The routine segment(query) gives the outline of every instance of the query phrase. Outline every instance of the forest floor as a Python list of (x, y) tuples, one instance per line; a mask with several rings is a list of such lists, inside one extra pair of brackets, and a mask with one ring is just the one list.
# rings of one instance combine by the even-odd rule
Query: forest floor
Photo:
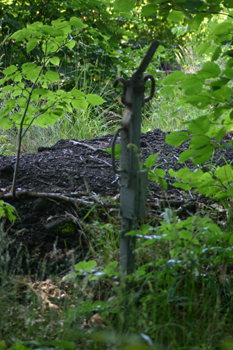
[[(99, 211), (99, 216), (107, 223), (109, 215), (120, 221), (119, 202), (119, 176), (113, 172), (110, 154), (103, 150), (110, 148), (113, 135), (107, 135), (92, 139), (79, 141), (75, 140), (61, 140), (51, 147), (40, 146), (37, 153), (21, 154), (17, 184), (18, 199), (14, 200), (10, 197), (9, 192), (11, 188), (14, 167), (16, 160), (15, 156), (0, 156), (0, 198), (14, 206), (19, 216), (14, 223), (4, 220), (2, 230), (7, 236), (8, 243), (7, 248), (12, 259), (21, 259), (21, 268), (24, 273), (36, 273), (38, 266), (46, 266), (46, 273), (59, 273), (70, 267), (74, 263), (84, 259), (88, 248), (88, 234), (84, 229), (83, 222), (90, 220), (95, 211)], [(166, 207), (170, 207), (176, 211), (176, 215), (184, 218), (197, 212), (207, 201), (204, 197), (195, 193), (189, 193), (172, 186), (172, 180), (167, 173), (166, 178), (168, 185), (166, 191), (162, 190), (161, 185), (149, 180), (149, 188), (147, 200), (147, 215), (146, 222), (151, 222), (155, 216), (159, 218)], [(176, 148), (167, 145), (165, 141), (166, 133), (156, 129), (141, 135), (141, 159), (143, 164), (148, 155), (159, 153), (156, 167), (164, 169), (166, 172), (171, 168), (176, 171), (185, 165), (182, 163), (177, 163), (179, 154), (188, 148), (187, 142)], [(212, 165), (224, 165), (226, 161), (231, 162), (233, 158), (233, 150), (217, 148), (211, 160)], [(187, 161), (186, 166), (192, 169), (194, 168), (192, 161)], [(232, 135), (228, 135), (224, 142), (229, 140)]]

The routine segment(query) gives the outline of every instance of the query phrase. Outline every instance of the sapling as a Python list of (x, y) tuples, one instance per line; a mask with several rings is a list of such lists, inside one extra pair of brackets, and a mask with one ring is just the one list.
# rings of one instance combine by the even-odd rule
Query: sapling
[[(15, 126), (19, 129), (17, 153), (12, 186), (12, 197), (16, 198), (16, 185), (22, 140), (29, 128), (34, 124), (43, 127), (54, 124), (62, 116), (64, 112), (73, 113), (73, 108), (85, 110), (89, 104), (94, 105), (102, 104), (105, 101), (100, 97), (93, 94), (85, 94), (79, 90), (65, 91), (59, 88), (59, 81), (60, 77), (55, 69), (60, 63), (59, 52), (66, 48), (72, 50), (76, 43), (75, 39), (81, 35), (81, 31), (87, 27), (80, 19), (73, 17), (68, 21), (59, 20), (53, 21), (51, 25), (44, 25), (40, 22), (36, 22), (14, 33), (9, 39), (21, 43), (25, 46), (28, 54), (36, 47), (41, 49), (41, 57), (35, 62), (28, 62), (19, 67), (12, 65), (3, 71), (4, 78), (0, 79), (0, 85), (4, 85), (0, 95), (5, 101), (5, 105), (0, 114), (0, 125), (3, 129), (3, 131)], [(55, 91), (52, 89), (56, 87)]]

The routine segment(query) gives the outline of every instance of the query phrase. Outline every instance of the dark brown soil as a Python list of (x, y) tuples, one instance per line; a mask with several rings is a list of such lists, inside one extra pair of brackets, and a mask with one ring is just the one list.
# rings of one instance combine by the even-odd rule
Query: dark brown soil
[[(95, 199), (95, 204), (99, 197), (106, 197), (111, 198), (119, 193), (119, 177), (112, 171), (111, 156), (104, 149), (109, 148), (112, 140), (112, 134), (93, 139), (81, 141), (77, 144), (69, 140), (61, 140), (51, 147), (39, 147), (38, 153), (21, 154), (17, 185), (17, 189), (69, 196), (81, 201), (76, 203), (57, 198), (39, 198), (26, 194), (19, 196), (16, 201), (9, 198), (2, 198), (15, 207), (19, 215), (14, 224), (4, 220), (3, 232), (7, 233), (8, 246), (12, 261), (16, 259), (23, 259), (22, 264), (17, 264), (26, 272), (36, 272), (41, 265), (48, 272), (60, 272), (70, 266), (72, 262), (77, 261), (85, 257), (88, 250), (88, 237), (83, 236), (81, 221), (90, 209), (90, 204), (85, 205), (84, 201), (91, 201)], [(183, 212), (186, 204), (187, 216), (195, 212), (197, 202), (202, 200), (200, 196), (191, 195), (173, 187), (167, 175), (168, 187), (165, 193), (158, 184), (149, 181), (148, 204), (148, 215), (151, 219), (161, 205), (170, 205)], [(141, 147), (142, 161), (151, 154), (160, 153), (156, 166), (166, 170), (170, 168), (176, 170), (184, 166), (177, 162), (180, 153), (188, 148), (188, 142), (177, 148), (168, 146), (164, 141), (166, 134), (158, 129), (141, 135)], [(0, 198), (10, 190), (16, 157), (10, 157), (0, 156)], [(233, 152), (228, 149), (222, 149), (215, 152), (212, 162), (219, 166), (232, 161)], [(193, 165), (189, 160), (186, 165), (192, 169)]]

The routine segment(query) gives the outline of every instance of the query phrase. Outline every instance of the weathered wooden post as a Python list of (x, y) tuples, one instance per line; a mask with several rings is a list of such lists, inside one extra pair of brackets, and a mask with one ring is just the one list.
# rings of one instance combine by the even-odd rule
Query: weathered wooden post
[[(134, 252), (135, 248), (135, 236), (125, 236), (126, 233), (136, 229), (137, 220), (145, 217), (146, 210), (147, 170), (140, 170), (139, 162), (141, 127), (141, 111), (144, 103), (150, 100), (153, 96), (155, 88), (155, 79), (150, 75), (143, 76), (143, 73), (146, 69), (159, 45), (159, 41), (155, 41), (151, 45), (147, 53), (139, 67), (129, 80), (121, 78), (116, 79), (113, 86), (116, 87), (120, 81), (123, 85), (123, 91), (121, 100), (125, 107), (122, 120), (122, 125), (115, 133), (112, 144), (112, 161), (113, 169), (116, 173), (120, 173), (121, 198), (120, 205), (122, 219), (120, 237), (120, 266), (123, 272), (127, 274), (134, 272), (135, 260)], [(116, 140), (121, 131), (121, 169), (116, 169), (115, 162), (115, 156), (114, 151)], [(144, 98), (145, 86), (146, 80), (151, 80), (151, 91), (148, 97)]]

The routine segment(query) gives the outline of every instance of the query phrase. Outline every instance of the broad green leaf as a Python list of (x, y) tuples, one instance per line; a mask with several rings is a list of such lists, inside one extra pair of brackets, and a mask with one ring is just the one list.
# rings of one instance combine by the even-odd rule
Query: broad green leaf
[(4, 93), (14, 91), (15, 87), (10, 85), (6, 85), (8, 86), (3, 87), (2, 92)]
[(185, 4), (185, 8), (191, 11), (193, 11), (197, 10), (203, 6), (204, 4), (202, 0), (186, 0)]
[(200, 93), (202, 91), (202, 87), (203, 85), (199, 82), (194, 83), (191, 87), (190, 85), (189, 87), (185, 89), (185, 94), (188, 95), (194, 95)]
[(64, 35), (63, 31), (62, 31), (58, 29), (53, 27), (54, 26), (45, 25), (44, 26), (40, 28), (40, 30), (43, 34), (55, 37), (59, 36), (63, 36)]
[(26, 62), (28, 63), (25, 63), (23, 64), (21, 70), (22, 68), (22, 73), (24, 74), (28, 74), (26, 73), (30, 72), (30, 70), (34, 70), (37, 66), (36, 63)]
[(44, 76), (47, 81), (50, 82), (58, 82), (59, 80), (59, 74), (56, 72), (50, 70), (46, 72), (45, 76)]
[(180, 239), (191, 240), (193, 237), (193, 233), (189, 231), (185, 230), (181, 230), (179, 233), (179, 237)]
[(230, 22), (225, 21), (221, 23), (216, 26), (215, 27), (211, 33), (212, 34), (217, 36), (221, 36), (229, 33), (233, 31), (233, 24)]
[(30, 37), (33, 32), (33, 29), (29, 27), (28, 28), (24, 28), (15, 32), (10, 38), (15, 40), (18, 41), (24, 41), (25, 39)]
[(232, 89), (227, 86), (222, 86), (221, 88), (212, 92), (212, 95), (220, 102), (228, 101), (231, 97), (232, 93)]
[(143, 6), (142, 9), (142, 14), (145, 16), (149, 16), (155, 13), (156, 13), (156, 12), (158, 8), (156, 5), (150, 4), (149, 5)]
[(106, 101), (99, 96), (95, 94), (88, 94), (87, 93), (86, 98), (88, 102), (89, 103), (94, 106), (96, 105), (100, 105), (104, 103)]
[(85, 100), (81, 99), (73, 99), (72, 102), (71, 101), (73, 107), (77, 109), (83, 109), (83, 103), (85, 103), (85, 110), (86, 108), (88, 105), (88, 104)]
[[(115, 145), (114, 150), (115, 158), (119, 158), (121, 153), (121, 145), (117, 145), (119, 144)], [(112, 148), (107, 149), (103, 150), (105, 151), (111, 155), (112, 153)]]
[(73, 97), (78, 98), (85, 98), (86, 94), (79, 90), (74, 90), (76, 89), (73, 90), (70, 92)]
[[(12, 222), (14, 222), (16, 218), (17, 215), (18, 217), (18, 214), (15, 208), (11, 205), (7, 203), (6, 203), (2, 200), (0, 200), (0, 220), (4, 214), (7, 215), (8, 219)], [(4, 348), (2, 349), (5, 349), (5, 345)]]
[(190, 133), (197, 134), (204, 134), (208, 132), (210, 127), (210, 122), (207, 116), (203, 116), (196, 119), (195, 119), (189, 123), (188, 129)]
[(223, 75), (224, 74), (230, 79), (232, 79), (233, 77), (233, 69), (231, 68), (227, 68), (223, 71)]
[(71, 50), (72, 50), (76, 43), (76, 41), (74, 40), (72, 40), (65, 45), (65, 46), (69, 48)]
[(153, 170), (154, 174), (155, 174), (159, 177), (164, 178), (166, 174), (167, 173), (163, 170), (159, 168), (157, 168)]
[(166, 190), (167, 186), (167, 183), (165, 179), (159, 177), (158, 180), (158, 181), (163, 189), (164, 190)]
[(2, 71), (5, 76), (10, 75), (17, 71), (18, 69), (15, 65), (11, 65), (11, 66), (7, 68)]
[(168, 94), (173, 97), (174, 97), (174, 95), (173, 91), (169, 85), (164, 87), (163, 87), (160, 93), (162, 95)]
[(150, 168), (154, 166), (157, 161), (158, 157), (158, 154), (155, 154), (148, 156), (146, 160), (145, 165), (147, 168)]
[(212, 62), (208, 62), (204, 63), (203, 67), (197, 74), (198, 77), (206, 79), (210, 78), (214, 78), (218, 76), (221, 72), (221, 70), (220, 68), (216, 63)]
[(190, 191), (192, 187), (188, 184), (186, 184), (179, 182), (174, 182), (173, 186), (176, 188), (180, 188), (186, 191)]
[(224, 137), (227, 132), (226, 128), (222, 127), (218, 132), (216, 136), (217, 137), (215, 137), (217, 142), (221, 141), (223, 137)]
[(179, 159), (180, 162), (184, 162), (191, 158), (195, 153), (197, 151), (194, 149), (189, 149), (185, 151), (184, 151), (180, 154)]
[(195, 135), (191, 138), (190, 143), (190, 147), (193, 148), (197, 149), (202, 147), (210, 143), (211, 140), (210, 139), (208, 136), (200, 135)]
[(226, 68), (233, 68), (233, 58), (232, 58), (228, 60), (226, 64)]
[(87, 27), (88, 27), (88, 25), (83, 23), (84, 22), (80, 19), (76, 17), (71, 17), (69, 22), (71, 25), (77, 27), (75, 28), (83, 29)]
[(181, 144), (189, 139), (189, 134), (186, 132), (176, 131), (171, 133), (166, 136), (165, 140), (168, 145), (172, 145), (176, 147), (180, 146)]
[(22, 115), (20, 113), (14, 112), (16, 113), (12, 113), (10, 116), (10, 119), (16, 122), (18, 122), (22, 120)]
[(85, 261), (79, 262), (79, 263), (75, 265), (75, 269), (76, 271), (85, 272), (89, 272), (89, 273), (93, 271), (91, 270), (97, 266), (97, 265), (96, 261), (92, 260), (87, 261), (89, 262)]
[(197, 30), (204, 19), (205, 18), (205, 14), (198, 14), (194, 16), (191, 22), (188, 27), (189, 31), (195, 31)]
[(209, 160), (210, 156), (211, 158), (212, 153), (216, 147), (216, 145), (212, 143), (204, 147), (199, 150), (197, 150), (196, 154), (193, 158), (193, 161), (194, 165), (202, 164)]
[(25, 107), (27, 102), (27, 99), (24, 97), (20, 97), (17, 101), (18, 106), (21, 107)]
[(171, 10), (171, 11), (168, 16), (167, 19), (168, 22), (181, 22), (184, 18), (185, 16), (183, 12), (174, 10)]
[(228, 182), (233, 180), (233, 173), (232, 168), (230, 164), (227, 164), (221, 167), (218, 167), (215, 173), (215, 176), (223, 182), (223, 183)]
[(17, 74), (16, 74), (13, 79), (14, 82), (21, 82), (21, 81), (23, 77), (21, 73)]
[(37, 45), (38, 40), (34, 38), (31, 38), (27, 44), (26, 49), (27, 47), (27, 53), (31, 52)]
[(54, 56), (48, 61), (54, 65), (58, 66), (60, 62), (60, 58), (56, 56)]
[(156, 176), (153, 172), (149, 171), (148, 174), (148, 179), (153, 181), (157, 183), (158, 181), (158, 176)]
[(204, 43), (200, 45), (198, 49), (198, 53), (201, 55), (207, 51), (211, 46), (211, 41), (205, 41)]
[(199, 109), (205, 109), (207, 105), (211, 103), (211, 98), (200, 96), (187, 96), (185, 100), (187, 104), (188, 103), (189, 103), (194, 106), (198, 108)]
[(180, 71), (176, 71), (172, 73), (167, 76), (162, 82), (164, 85), (172, 85), (185, 79), (186, 77), (185, 73)]
[[(204, 81), (206, 80), (197, 78), (196, 74), (189, 74), (191, 75), (186, 75), (185, 81), (184, 79), (180, 84), (180, 88), (181, 87), (185, 90), (187, 88), (192, 88), (193, 85), (200, 84), (202, 85), (206, 82)], [(202, 91), (202, 88), (201, 89)]]
[(118, 12), (127, 12), (131, 11), (134, 7), (136, 2), (135, 0), (128, 0), (127, 2), (124, 0), (115, 0), (113, 6), (114, 6), (114, 10)]
[(220, 56), (220, 55), (222, 51), (222, 50), (221, 46), (218, 46), (214, 52), (211, 59), (212, 62), (216, 61)]

